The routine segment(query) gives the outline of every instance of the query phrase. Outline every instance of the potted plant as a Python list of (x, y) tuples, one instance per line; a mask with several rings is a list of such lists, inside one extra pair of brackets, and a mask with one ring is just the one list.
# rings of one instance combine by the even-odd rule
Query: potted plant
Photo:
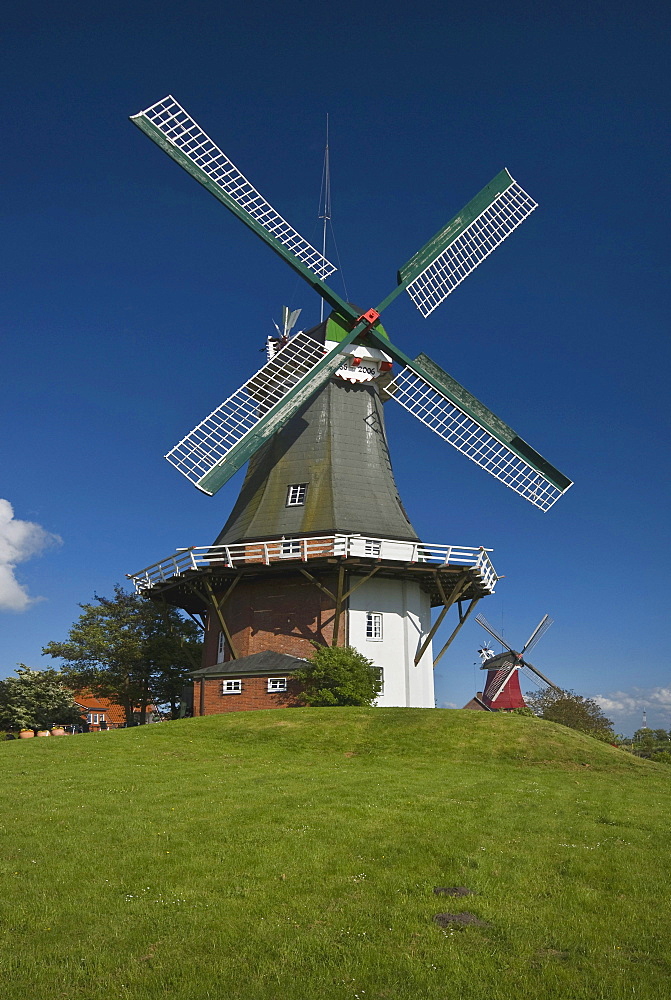
[(26, 728), (22, 728), (19, 734), (19, 738), (22, 739), (33, 738), (35, 735), (34, 730)]

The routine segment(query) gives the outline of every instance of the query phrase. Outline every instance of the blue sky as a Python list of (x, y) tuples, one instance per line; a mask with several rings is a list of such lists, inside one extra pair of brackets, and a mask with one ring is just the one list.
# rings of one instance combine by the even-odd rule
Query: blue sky
[[(180, 4), (28, 5), (6, 16), (0, 75), (3, 97), (3, 304), (0, 558), (0, 676), (20, 662), (47, 667), (40, 647), (64, 636), (83, 603), (180, 546), (208, 544), (217, 534), (238, 492), (241, 473), (211, 500), (193, 489), (161, 456), (260, 364), (260, 349), (284, 303), (303, 310), (302, 324), (318, 319), (318, 297), (128, 122), (128, 116), (172, 92), (276, 208), (308, 239), (316, 239), (325, 114), (330, 114), (334, 228), (349, 299), (368, 308), (394, 287), (396, 269), (505, 165), (541, 206), (428, 320), (400, 298), (384, 316), (391, 338), (410, 354), (426, 351), (577, 484), (544, 515), (458, 455), (396, 406), (387, 416), (396, 479), (413, 523), (426, 542), (489, 546), (502, 581), (480, 608), (513, 645), (521, 643), (546, 611), (557, 621), (534, 652), (534, 662), (558, 684), (602, 700), (620, 732), (633, 732), (647, 706), (649, 726), (671, 727), (668, 633), (669, 503), (668, 422), (668, 7), (660, 4), (532, 5), (397, 3), (182, 5)], [(436, 675), (439, 704), (461, 706), (483, 682), (474, 664), (484, 633), (470, 622), (442, 660)]]

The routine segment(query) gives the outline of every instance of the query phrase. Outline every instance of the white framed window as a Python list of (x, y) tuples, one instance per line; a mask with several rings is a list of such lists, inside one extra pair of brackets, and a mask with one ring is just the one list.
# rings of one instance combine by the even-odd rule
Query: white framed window
[(229, 694), (235, 694), (242, 693), (242, 679), (225, 679), (222, 683), (222, 694), (226, 695)]
[(87, 714), (86, 719), (88, 724), (98, 725), (105, 721), (105, 713), (96, 713), (92, 712)]
[(382, 641), (383, 637), (383, 626), (382, 619), (383, 617), (381, 613), (368, 612), (366, 615), (366, 639), (373, 641)]
[(287, 507), (304, 505), (306, 496), (307, 487), (308, 483), (303, 483), (301, 484), (293, 484), (288, 486), (286, 504)]
[(277, 677), (275, 678), (268, 678), (267, 685), (267, 689), (268, 693), (275, 692), (286, 692), (287, 688), (287, 677)]
[(301, 543), (300, 539), (289, 539), (281, 542), (280, 556), (284, 558), (295, 557), (301, 557)]
[(379, 540), (366, 538), (364, 541), (364, 555), (366, 556), (379, 557), (381, 553), (381, 541)]
[(384, 694), (384, 672), (383, 668), (377, 668), (379, 680), (381, 684), (380, 690), (379, 691), (377, 697), (382, 697)]
[(216, 662), (220, 663), (224, 662), (225, 650), (225, 638), (224, 634), (221, 630), (218, 635), (217, 652), (217, 657)]

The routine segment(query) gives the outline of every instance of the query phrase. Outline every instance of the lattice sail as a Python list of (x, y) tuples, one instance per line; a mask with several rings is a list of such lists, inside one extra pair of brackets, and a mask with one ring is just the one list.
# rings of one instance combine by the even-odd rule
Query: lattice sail
[(391, 397), (428, 427), (472, 461), (543, 511), (547, 510), (566, 492), (547, 480), (541, 473), (453, 401), (438, 390), (411, 368), (405, 367), (387, 389)]
[[(476, 199), (422, 250), (426, 251), (433, 246), (438, 249), (447, 241), (449, 245), (435, 256), (428, 265), (406, 285), (406, 290), (423, 316), (428, 317), (470, 273), (520, 225), (538, 205), (512, 178), (508, 187), (501, 192), (465, 227), (459, 224), (469, 207), (475, 203)], [(420, 252), (400, 273), (406, 276), (419, 262)]]
[[(155, 129), (212, 183), (263, 228), (320, 278), (324, 279), (337, 270), (322, 254), (308, 243), (264, 198), (222, 151), (170, 94), (163, 99), (131, 119), (142, 128), (143, 119), (148, 121)], [(193, 176), (209, 187), (194, 171)], [(162, 143), (167, 152), (171, 151)]]
[[(324, 346), (301, 331), (245, 384), (229, 397), (166, 455), (166, 459), (197, 487), (210, 494), (214, 492), (202, 484), (205, 477), (226, 458), (233, 448), (253, 433), (263, 417), (308, 373), (324, 358)], [(336, 359), (333, 364), (338, 365), (342, 359)]]
[(550, 627), (555, 622), (547, 613), (541, 620), (538, 625), (522, 648), (521, 653), (523, 654), (531, 650)]

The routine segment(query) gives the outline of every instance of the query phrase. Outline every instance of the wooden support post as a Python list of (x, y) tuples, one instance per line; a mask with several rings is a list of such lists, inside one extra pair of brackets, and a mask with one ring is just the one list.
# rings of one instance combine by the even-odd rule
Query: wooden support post
[(341, 564), (338, 571), (338, 583), (333, 631), (332, 647), (336, 647), (338, 644), (340, 620), (343, 601), (343, 595), (345, 575), (345, 567)]
[(457, 580), (456, 584), (448, 598), (445, 593), (437, 571), (435, 575), (435, 581), (443, 603), (443, 607), (427, 636), (416, 655), (413, 662), (417, 666), (450, 608), (458, 598), (466, 587), (470, 582), (470, 576), (466, 573), (462, 573)]
[(477, 604), (481, 598), (477, 597), (472, 599), (464, 615), (460, 615), (460, 620), (447, 641), (434, 660), (433, 665), (435, 667), (471, 613), (473, 609)]
[(186, 611), (186, 613), (199, 628), (203, 631), (205, 630), (205, 626), (203, 621), (199, 619), (194, 615), (190, 612)]
[(342, 601), (346, 600), (361, 586), (365, 583), (377, 573), (380, 567), (378, 565), (357, 583), (353, 586), (342, 596)]
[(222, 613), (222, 609), (223, 605), (238, 582), (241, 577), (236, 577), (232, 582), (221, 601), (217, 602), (210, 583), (207, 578), (203, 579), (203, 584), (208, 595), (208, 599), (204, 598), (203, 594), (189, 582), (187, 584), (193, 592), (197, 594), (206, 604), (210, 604), (213, 608), (216, 614), (223, 633), (228, 644), (232, 659), (234, 660), (238, 658), (234, 649), (230, 633)]
[[(335, 595), (311, 574), (302, 567), (300, 571), (309, 581), (336, 603), (339, 598)], [(379, 568), (377, 565), (373, 570), (345, 593), (342, 594), (341, 601), (345, 601), (362, 585), (378, 572)]]
[(336, 595), (335, 595), (311, 574), (303, 568), (300, 568), (300, 572), (315, 586), (327, 596), (336, 603), (337, 600)]
[[(181, 646), (184, 650), (195, 671), (199, 669), (199, 665), (197, 664), (189, 647), (182, 636), (178, 635), (177, 637)], [(165, 621), (170, 632), (174, 635), (175, 631), (170, 620), (168, 613), (168, 606), (163, 595), (161, 599), (163, 607)]]

